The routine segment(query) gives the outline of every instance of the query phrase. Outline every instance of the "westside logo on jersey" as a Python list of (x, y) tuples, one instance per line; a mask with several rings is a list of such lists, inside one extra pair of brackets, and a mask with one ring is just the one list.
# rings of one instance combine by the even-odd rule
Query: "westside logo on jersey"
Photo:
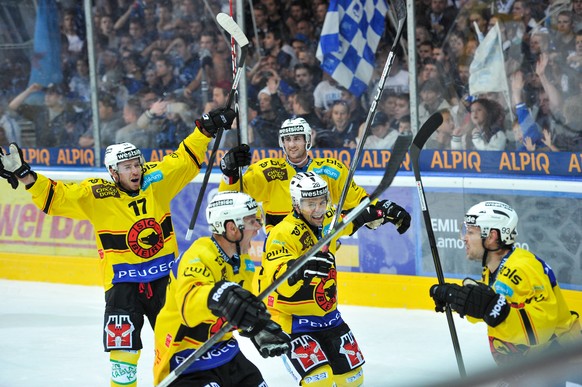
[(131, 320), (129, 315), (110, 315), (104, 329), (106, 333), (106, 348), (111, 349), (132, 349), (132, 334), (135, 330), (133, 322)]

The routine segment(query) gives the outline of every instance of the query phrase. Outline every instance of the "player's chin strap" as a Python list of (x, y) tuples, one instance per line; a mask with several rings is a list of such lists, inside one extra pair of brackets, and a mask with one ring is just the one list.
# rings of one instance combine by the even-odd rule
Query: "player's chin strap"
[(489, 249), (485, 247), (485, 242), (486, 238), (482, 238), (482, 244), (484, 251), (484, 253), (482, 259), (482, 267), (486, 266), (486, 263), (488, 252), (493, 252), (498, 251), (502, 249), (502, 244), (500, 239), (498, 238), (497, 244), (498, 242), (498, 247), (495, 249)]
[(243, 233), (244, 229), (244, 225), (238, 228), (241, 232), (241, 237), (237, 240), (230, 240), (226, 235), (226, 230), (221, 236), (229, 242), (235, 244), (236, 248), (236, 252), (233, 257), (229, 257), (220, 246), (212, 236), (212, 240), (215, 245), (218, 249), (223, 258), (226, 262), (230, 263), (233, 268), (234, 274), (238, 274), (240, 265), (240, 260), (241, 252), (240, 243), (245, 235)]

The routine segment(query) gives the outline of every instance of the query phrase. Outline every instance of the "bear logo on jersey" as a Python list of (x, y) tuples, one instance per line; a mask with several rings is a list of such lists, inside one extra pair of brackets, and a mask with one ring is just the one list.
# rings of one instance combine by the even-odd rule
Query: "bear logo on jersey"
[(337, 302), (337, 297), (336, 299), (337, 292), (336, 283), (337, 273), (335, 269), (331, 268), (326, 278), (322, 278), (318, 284), (315, 289), (315, 300), (322, 310), (327, 311), (331, 310)]
[(129, 315), (110, 315), (106, 324), (105, 325), (105, 331), (107, 335), (106, 347), (109, 349), (132, 349), (132, 334), (135, 329), (133, 322), (131, 320)]
[(130, 249), (138, 256), (145, 259), (153, 257), (156, 254), (164, 247), (163, 231), (159, 223), (154, 218), (149, 218), (145, 219), (141, 219), (132, 226), (127, 235), (127, 243)]

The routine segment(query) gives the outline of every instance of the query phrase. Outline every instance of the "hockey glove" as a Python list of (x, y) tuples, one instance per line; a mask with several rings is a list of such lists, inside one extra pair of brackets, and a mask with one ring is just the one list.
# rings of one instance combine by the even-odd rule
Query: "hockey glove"
[(9, 145), (9, 152), (5, 154), (0, 154), (0, 160), (3, 165), (3, 169), (13, 173), (17, 178), (23, 178), (32, 172), (30, 166), (24, 160), (22, 151), (15, 142)]
[[(333, 254), (329, 252), (322, 252), (320, 251), (306, 261), (304, 265), (292, 274), (288, 279), (288, 283), (291, 287), (301, 280), (305, 280), (305, 283), (309, 283), (313, 277), (326, 278), (328, 275), (335, 262), (335, 258)], [(295, 260), (288, 261), (288, 265), (289, 267)]]
[(215, 316), (220, 317), (225, 317), (228, 322), (240, 329), (246, 330), (257, 329), (263, 329), (271, 317), (264, 304), (253, 294), (236, 283), (222, 280), (217, 283), (210, 292), (208, 299), (208, 307)]
[(241, 145), (234, 147), (227, 152), (222, 159), (220, 164), (220, 168), (223, 174), (228, 177), (236, 179), (240, 178), (239, 173), (239, 168), (250, 165), (251, 161), (251, 155), (249, 146), (246, 144), (241, 144)]
[(410, 214), (403, 208), (389, 200), (378, 201), (375, 205), (371, 205), (354, 220), (355, 229), (357, 229), (364, 225), (371, 229), (375, 229), (381, 225), (389, 222), (395, 224), (399, 233), (402, 234), (407, 231), (410, 226), (411, 218)]
[(254, 330), (250, 332), (241, 332), (241, 336), (249, 337), (263, 358), (280, 356), (286, 353), (290, 350), (290, 337), (287, 333), (283, 332), (279, 324), (270, 320), (263, 329), (254, 334), (253, 333)]
[(13, 189), (17, 189), (19, 182), (14, 173), (5, 169), (3, 163), (2, 159), (3, 160), (5, 156), (2, 147), (0, 147), (0, 177), (6, 179)]
[(449, 305), (462, 316), (467, 315), (476, 318), (483, 319), (489, 326), (494, 327), (503, 322), (509, 313), (510, 307), (506, 300), (504, 295), (495, 293), (491, 288), (483, 284), (480, 284), (470, 279), (466, 279), (463, 287), (456, 284), (433, 285), (430, 290), (430, 295), (434, 299), (437, 306), (444, 302)]
[(226, 130), (231, 129), (232, 124), (237, 115), (235, 111), (229, 108), (225, 109), (221, 108), (219, 109), (215, 109), (205, 114), (198, 120), (196, 120), (196, 126), (201, 129), (203, 129), (207, 132), (213, 137), (216, 137), (218, 130), (222, 129)]

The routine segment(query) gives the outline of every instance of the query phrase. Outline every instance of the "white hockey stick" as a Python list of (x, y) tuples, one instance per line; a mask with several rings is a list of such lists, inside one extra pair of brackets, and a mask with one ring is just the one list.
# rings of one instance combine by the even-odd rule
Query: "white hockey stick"
[[(244, 64), (248, 49), (249, 42), (245, 34), (234, 20), (228, 15), (224, 13), (219, 13), (216, 18), (219, 25), (235, 39), (240, 49), (240, 54), (237, 66), (237, 70), (227, 101), (225, 105), (225, 109), (230, 107), (232, 103), (241, 77), (244, 73)], [(223, 133), (223, 129), (219, 129), (217, 133), (212, 151), (210, 156), (204, 178), (197, 199), (191, 220), (185, 238), (187, 241), (191, 240), (194, 229), (211, 172), (215, 161), (216, 155)]]
[[(399, 136), (396, 141), (390, 159), (386, 166), (384, 174), (379, 184), (373, 192), (361, 202), (358, 206), (353, 209), (313, 246), (306, 252), (295, 260), (293, 264), (280, 276), (275, 280), (257, 296), (261, 301), (274, 291), (284, 282), (304, 265), (306, 261), (318, 252), (331, 241), (361, 213), (390, 186), (402, 163), (412, 140), (411, 136)], [(212, 336), (199, 348), (191, 354), (172, 371), (168, 375), (157, 387), (166, 387), (171, 383), (186, 369), (195, 361), (203, 355), (223, 337), (228, 332), (233, 328), (232, 324), (226, 323), (223, 327)]]
[[(443, 122), (443, 116), (438, 112), (430, 116), (428, 120), (421, 127), (415, 137), (411, 146), (410, 151), (411, 159), (421, 207), (427, 232), (436, 272), (439, 284), (445, 284), (444, 276), (438, 253), (438, 251), (431, 220), (421, 179), (419, 161), (420, 153), (425, 144), (430, 137)], [(466, 376), (465, 368), (450, 306), (446, 305), (446, 312), (447, 319), (460, 374), (463, 378)]]
[(387, 77), (392, 67), (395, 56), (395, 52), (403, 32), (407, 16), (406, 11), (406, 5), (405, 0), (395, 0), (394, 6), (398, 22), (397, 32), (390, 50), (380, 79), (377, 88), (376, 94), (369, 109), (365, 124), (365, 129), (355, 151), (348, 173), (348, 176), (341, 193), (340, 198), (337, 204), (335, 216), (333, 224), (336, 224), (340, 216), (356, 169), (360, 162), (363, 147), (369, 134), (371, 123), (375, 115), (380, 98), (382, 94)]

